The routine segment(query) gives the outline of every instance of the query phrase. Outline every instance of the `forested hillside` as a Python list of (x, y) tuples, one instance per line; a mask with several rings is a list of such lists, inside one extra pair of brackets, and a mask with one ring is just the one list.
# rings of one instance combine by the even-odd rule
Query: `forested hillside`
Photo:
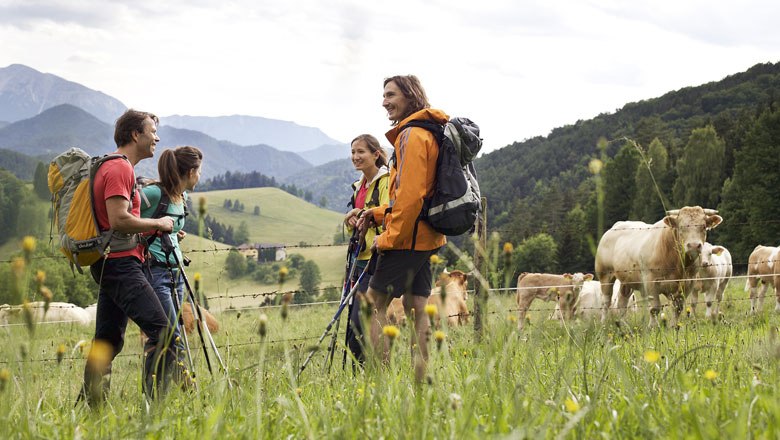
[[(710, 241), (722, 244), (731, 249), (737, 271), (744, 271), (748, 254), (756, 244), (776, 245), (780, 239), (780, 218), (776, 204), (780, 197), (780, 165), (777, 152), (780, 145), (780, 118), (776, 102), (780, 94), (780, 64), (766, 63), (716, 82), (671, 92), (657, 98), (626, 104), (621, 110), (552, 130), (549, 136), (532, 138), (484, 155), (476, 161), (482, 192), (488, 199), (489, 230), (500, 232), (501, 238), (517, 245), (552, 246), (548, 262), (536, 258), (514, 263), (524, 271), (548, 269), (555, 271), (592, 270), (594, 244), (600, 235), (599, 216), (603, 216), (603, 228), (609, 228), (615, 221), (628, 219), (654, 222), (662, 218), (664, 210), (691, 204), (720, 209), (725, 222), (710, 233)], [(605, 203), (600, 211), (597, 205), (597, 184), (600, 180)]]

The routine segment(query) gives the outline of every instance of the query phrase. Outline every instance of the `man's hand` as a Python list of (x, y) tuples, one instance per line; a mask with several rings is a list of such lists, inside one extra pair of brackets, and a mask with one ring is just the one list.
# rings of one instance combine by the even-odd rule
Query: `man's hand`
[(158, 220), (158, 225), (156, 229), (157, 229), (162, 232), (172, 232), (173, 230), (174, 220), (172, 217), (166, 216), (159, 219)]
[(177, 238), (180, 243), (186, 236), (188, 234), (183, 230), (179, 230), (177, 233)]

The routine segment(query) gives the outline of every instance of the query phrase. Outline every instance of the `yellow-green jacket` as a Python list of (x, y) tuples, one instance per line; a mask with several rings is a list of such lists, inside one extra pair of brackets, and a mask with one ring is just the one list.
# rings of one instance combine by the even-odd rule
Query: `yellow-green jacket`
[[(365, 204), (363, 209), (368, 210), (382, 205), (386, 206), (389, 202), (389, 173), (386, 166), (382, 166), (369, 184), (367, 190)], [(375, 236), (383, 231), (382, 226), (368, 228), (365, 238), (366, 248), (357, 257), (358, 260), (368, 260), (371, 256), (371, 248)], [(361, 186), (366, 184), (364, 175), (360, 179), (352, 184), (353, 194), (352, 198), (353, 203)], [(378, 192), (378, 200), (374, 200), (373, 193)]]

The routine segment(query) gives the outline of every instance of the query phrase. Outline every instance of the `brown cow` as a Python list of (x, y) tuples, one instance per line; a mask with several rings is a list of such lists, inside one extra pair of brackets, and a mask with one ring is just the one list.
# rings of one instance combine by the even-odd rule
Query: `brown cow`
[(534, 299), (541, 299), (545, 301), (557, 301), (558, 305), (563, 313), (560, 314), (561, 319), (572, 319), (574, 314), (574, 307), (584, 282), (592, 279), (594, 275), (579, 273), (562, 275), (541, 273), (523, 273), (518, 277), (517, 286), (517, 294), (516, 298), (519, 311), (518, 329), (522, 330), (525, 324), (525, 316)]
[(401, 298), (393, 298), (393, 299), (388, 306), (386, 315), (389, 323), (399, 326), (406, 324), (406, 316)]
[[(189, 302), (185, 302), (182, 306), (181, 310), (182, 314), (182, 318), (184, 325), (184, 329), (187, 335), (191, 335), (196, 330), (195, 325), (196, 317), (193, 316), (191, 304)], [(220, 328), (219, 322), (216, 319), (210, 312), (201, 306), (199, 306), (203, 319), (210, 333), (217, 333)], [(140, 332), (142, 345), (146, 342), (147, 337), (142, 331)]]
[(667, 212), (667, 216), (652, 225), (635, 221), (623, 221), (615, 223), (601, 238), (597, 250), (595, 264), (596, 273), (602, 285), (602, 321), (607, 319), (613, 282), (617, 279), (622, 282), (618, 308), (624, 308), (632, 290), (639, 290), (652, 301), (650, 312), (650, 326), (657, 325), (656, 317), (660, 312), (661, 307), (659, 295), (664, 294), (674, 302), (675, 319), (679, 318), (687, 294), (692, 290), (693, 282), (699, 267), (699, 254), (706, 239), (707, 231), (716, 227), (724, 220), (713, 210), (706, 210), (697, 206)]
[[(776, 295), (778, 295), (777, 284), (775, 280), (780, 264), (780, 247), (775, 247), (759, 245), (749, 255), (748, 274), (745, 290), (750, 289), (751, 313), (757, 313), (762, 307), (765, 296), (768, 289), (774, 290)], [(780, 296), (777, 296), (775, 311), (780, 311)], [(757, 292), (759, 282), (761, 285), (760, 291)]]
[[(436, 305), (439, 315), (434, 320), (438, 324), (442, 316), (446, 317), (449, 326), (455, 326), (468, 323), (469, 312), (466, 302), (468, 298), (468, 274), (458, 270), (454, 270), (451, 272), (443, 272), (440, 277), (428, 300), (428, 304)], [(442, 298), (444, 295), (444, 304), (442, 304)]]

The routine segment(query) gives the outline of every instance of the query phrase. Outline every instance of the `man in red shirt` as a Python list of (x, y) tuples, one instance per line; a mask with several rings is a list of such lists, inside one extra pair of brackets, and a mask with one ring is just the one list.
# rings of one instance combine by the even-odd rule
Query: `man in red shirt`
[[(109, 390), (112, 361), (122, 349), (128, 318), (133, 320), (148, 337), (144, 350), (144, 392), (151, 398), (166, 385), (169, 369), (175, 365), (175, 358), (168, 335), (172, 333), (168, 319), (158, 298), (143, 272), (143, 245), (139, 245), (129, 250), (109, 252), (106, 257), (93, 264), (90, 269), (93, 278), (99, 285), (95, 335), (85, 368), (82, 395), (89, 404), (101, 404), (106, 398)], [(127, 160), (119, 159), (107, 161), (101, 165), (93, 180), (93, 196), (95, 213), (101, 230), (113, 229), (120, 240), (141, 233), (158, 230), (162, 232), (172, 232), (174, 220), (170, 217), (155, 219), (140, 218), (140, 197), (135, 187), (134, 167), (139, 161), (153, 156), (158, 137), (156, 133), (159, 120), (154, 114), (130, 109), (117, 119), (115, 131), (116, 152), (125, 156)]]

